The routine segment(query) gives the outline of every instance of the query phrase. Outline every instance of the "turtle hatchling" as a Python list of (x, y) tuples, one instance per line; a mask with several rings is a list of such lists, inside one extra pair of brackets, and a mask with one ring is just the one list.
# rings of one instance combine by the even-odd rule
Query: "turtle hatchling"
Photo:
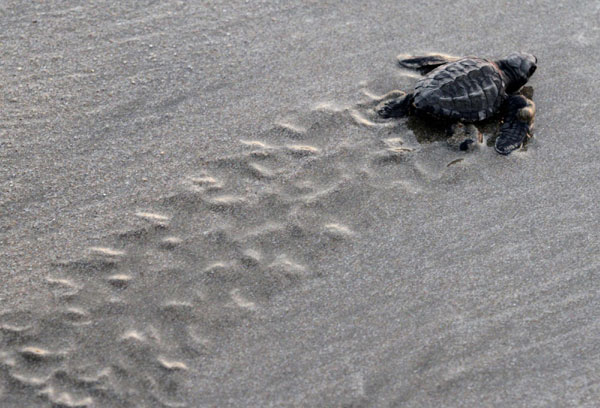
[[(504, 156), (521, 147), (524, 141), (531, 133), (535, 112), (535, 105), (532, 101), (518, 92), (534, 73), (537, 66), (537, 57), (527, 53), (514, 53), (503, 59), (493, 60), (474, 57), (459, 58), (440, 55), (432, 55), (412, 57), (398, 60), (402, 67), (418, 70), (424, 77), (418, 81), (412, 93), (394, 92), (396, 97), (381, 103), (376, 109), (379, 115), (384, 118), (401, 117), (411, 114), (421, 114), (438, 119), (469, 123), (482, 121), (500, 113), (504, 113), (504, 120), (495, 144), (495, 150)], [(477, 141), (482, 142), (480, 137), (464, 139), (458, 146), (463, 150), (468, 150), (469, 146)], [(458, 129), (465, 134), (464, 129), (473, 125), (455, 125), (450, 130), (457, 136), (455, 130)]]

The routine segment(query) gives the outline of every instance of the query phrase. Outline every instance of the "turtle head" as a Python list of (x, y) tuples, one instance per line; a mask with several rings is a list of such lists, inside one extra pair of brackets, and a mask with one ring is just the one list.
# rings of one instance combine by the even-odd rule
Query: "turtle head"
[(507, 92), (510, 93), (515, 92), (523, 86), (533, 74), (537, 67), (537, 59), (534, 55), (526, 53), (514, 53), (503, 59), (496, 62), (499, 67), (505, 75), (507, 79)]

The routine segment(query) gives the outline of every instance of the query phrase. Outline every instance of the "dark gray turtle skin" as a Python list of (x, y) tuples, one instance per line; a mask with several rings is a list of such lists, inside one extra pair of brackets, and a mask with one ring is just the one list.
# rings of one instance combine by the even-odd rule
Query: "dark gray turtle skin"
[(510, 95), (507, 103), (508, 109), (505, 120), (500, 129), (500, 137), (496, 140), (495, 147), (496, 151), (501, 154), (508, 154), (514, 150), (518, 149), (523, 143), (523, 135), (529, 136), (532, 130), (535, 112), (535, 104), (529, 99), (522, 95)]
[[(519, 53), (497, 61), (474, 57), (459, 58), (435, 55), (408, 58), (399, 60), (401, 66), (418, 70), (427, 75), (418, 81), (413, 92), (385, 102), (377, 108), (379, 115), (385, 118), (405, 116), (410, 113), (424, 114), (438, 119), (469, 122), (482, 121), (505, 111), (505, 122), (511, 125), (502, 127), (496, 146), (498, 153), (507, 154), (519, 147), (530, 133), (535, 111), (534, 105), (520, 99), (511, 98), (528, 80), (537, 68), (537, 58), (531, 54)], [(527, 108), (529, 111), (526, 117), (530, 119), (525, 127), (518, 110)], [(503, 139), (510, 136), (510, 143)]]

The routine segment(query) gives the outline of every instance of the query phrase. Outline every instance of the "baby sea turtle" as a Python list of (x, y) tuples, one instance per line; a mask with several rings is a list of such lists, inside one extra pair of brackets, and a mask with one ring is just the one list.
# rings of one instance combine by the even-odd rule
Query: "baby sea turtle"
[[(455, 121), (474, 122), (486, 120), (500, 112), (504, 112), (504, 121), (494, 147), (497, 152), (505, 155), (520, 147), (531, 132), (535, 111), (535, 105), (530, 99), (517, 93), (536, 70), (537, 57), (526, 53), (515, 53), (496, 61), (474, 57), (457, 58), (439, 55), (418, 56), (399, 60), (400, 65), (406, 68), (415, 69), (425, 76), (418, 81), (413, 92), (408, 94), (404, 92), (390, 100), (382, 102), (377, 108), (378, 114), (384, 118), (401, 117), (411, 113), (423, 114), (439, 119)], [(467, 138), (459, 146), (465, 151), (474, 140)], [(465, 127), (453, 127), (464, 132)]]

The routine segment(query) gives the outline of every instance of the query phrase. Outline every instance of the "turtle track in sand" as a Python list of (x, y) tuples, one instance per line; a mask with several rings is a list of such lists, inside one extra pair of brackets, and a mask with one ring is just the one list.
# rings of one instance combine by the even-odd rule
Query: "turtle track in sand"
[(168, 407), (193, 406), (191, 371), (201, 372), (203, 363), (216, 355), (221, 338), (232, 328), (265, 312), (277, 296), (282, 296), (293, 287), (323, 277), (322, 263), (330, 256), (342, 256), (364, 229), (375, 222), (368, 207), (384, 192), (406, 200), (425, 191), (433, 180), (450, 186), (459, 180), (463, 166), (475, 164), (473, 157), (419, 142), (403, 122), (378, 120), (373, 111), (377, 96), (347, 107), (322, 103), (306, 114), (284, 120), (257, 137), (240, 137), (238, 150), (218, 157), (204, 157), (196, 173), (182, 175), (180, 185), (145, 207), (129, 213), (135, 227), (110, 233), (85, 252), (55, 264), (47, 277), (45, 290), (51, 300), (48, 309), (0, 312), (0, 400), (3, 406), (39, 405), (64, 407), (131, 406), (137, 403)]

